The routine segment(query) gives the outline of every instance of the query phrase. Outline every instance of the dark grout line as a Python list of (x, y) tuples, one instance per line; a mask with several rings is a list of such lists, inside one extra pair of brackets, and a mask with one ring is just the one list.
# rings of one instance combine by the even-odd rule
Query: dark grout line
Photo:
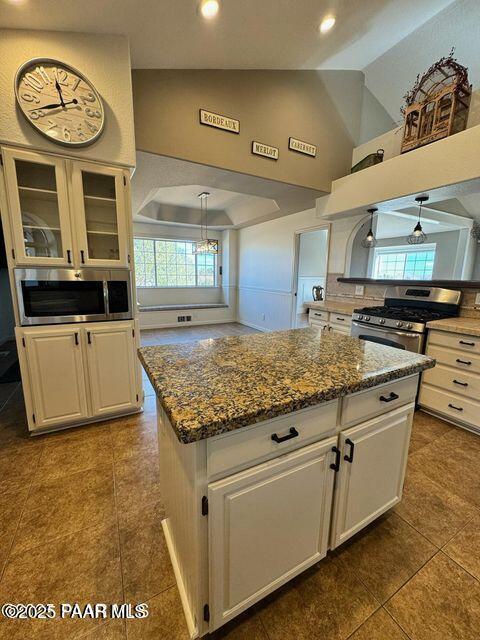
[(457, 561), (453, 558), (448, 555), (442, 548), (440, 551), (441, 554), (451, 561), (464, 572), (474, 579), (476, 582), (480, 584), (480, 579), (473, 575), (469, 570), (464, 567)]

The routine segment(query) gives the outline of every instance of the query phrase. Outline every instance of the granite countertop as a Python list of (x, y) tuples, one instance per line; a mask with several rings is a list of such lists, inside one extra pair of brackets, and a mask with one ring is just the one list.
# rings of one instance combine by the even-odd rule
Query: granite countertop
[(323, 310), (328, 312), (341, 313), (351, 315), (354, 309), (364, 306), (363, 300), (351, 301), (353, 302), (347, 301), (325, 300), (323, 301), (317, 301), (305, 302), (304, 305), (312, 309)]
[(427, 328), (450, 332), (456, 332), (476, 336), (480, 336), (480, 318), (460, 317), (453, 317), (439, 320), (435, 320), (427, 323)]
[(346, 336), (327, 333), (308, 328), (276, 332), (203, 340), (195, 342), (139, 348), (139, 356), (158, 397), (180, 441), (187, 443), (210, 437), (337, 398), (344, 395), (422, 371), (435, 365), (435, 361), (428, 357)]

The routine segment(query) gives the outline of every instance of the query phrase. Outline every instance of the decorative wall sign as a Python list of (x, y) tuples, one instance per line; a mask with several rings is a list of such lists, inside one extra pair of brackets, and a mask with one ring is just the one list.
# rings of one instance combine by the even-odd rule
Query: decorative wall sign
[(209, 126), (217, 128), (231, 132), (239, 135), (240, 129), (240, 121), (236, 119), (204, 110), (205, 109), (200, 109), (200, 123)]
[(289, 140), (289, 149), (294, 151), (314, 157), (316, 156), (317, 149), (316, 145), (315, 145), (290, 137)]
[(278, 160), (279, 154), (279, 149), (275, 147), (256, 141), (252, 141), (252, 154), (258, 155), (274, 160)]

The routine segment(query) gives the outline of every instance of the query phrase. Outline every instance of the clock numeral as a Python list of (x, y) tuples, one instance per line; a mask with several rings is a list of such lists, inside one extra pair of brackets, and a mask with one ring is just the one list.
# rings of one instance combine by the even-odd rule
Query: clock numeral
[(48, 122), (48, 125), (46, 129), (47, 131), (55, 128), (59, 125), (52, 120), (50, 119), (46, 122)]
[(74, 83), (72, 87), (72, 91), (76, 91), (81, 81), (81, 78), (77, 78)]
[(68, 128), (64, 126), (62, 130), (62, 132), (64, 140), (69, 141), (71, 141), (71, 133), (69, 129)]
[(82, 123), (79, 123), (76, 128), (75, 134), (81, 139), (83, 139), (85, 138), (85, 134), (82, 128)]
[(98, 131), (98, 127), (94, 124), (91, 122), (87, 120), (85, 120), (85, 123), (90, 131), (93, 133), (99, 132)]
[(22, 99), (28, 102), (37, 104), (41, 101), (40, 100), (36, 95), (30, 92), (24, 91), (21, 95)]
[(50, 84), (51, 80), (48, 74), (45, 70), (43, 66), (37, 66), (35, 70), (36, 72), (42, 79), (46, 84)]
[(95, 118), (101, 118), (101, 113), (97, 108), (96, 110), (89, 108), (91, 107), (86, 107), (85, 110), (85, 112), (88, 117)]
[(44, 85), (42, 81), (30, 72), (26, 73), (23, 79), (25, 83), (25, 84), (38, 93), (43, 89)]
[(37, 120), (40, 118), (45, 116), (46, 115), (45, 112), (40, 109), (36, 110), (32, 110), (30, 113), (30, 118), (33, 120)]
[(68, 86), (68, 75), (65, 69), (59, 68), (53, 68), (52, 72), (53, 72), (54, 79), (57, 80), (59, 84), (64, 86)]
[(86, 95), (82, 95), (81, 98), (81, 99), (85, 105), (87, 103), (91, 103), (95, 102), (96, 98), (94, 94), (92, 92), (88, 92)]

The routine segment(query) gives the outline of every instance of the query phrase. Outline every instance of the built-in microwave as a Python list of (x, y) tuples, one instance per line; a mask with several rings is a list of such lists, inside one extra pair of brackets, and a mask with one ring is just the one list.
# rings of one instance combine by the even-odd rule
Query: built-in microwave
[(15, 279), (20, 321), (21, 325), (38, 325), (132, 319), (132, 304), (131, 275), (128, 270), (60, 269), (37, 268), (35, 269), (15, 269)]

